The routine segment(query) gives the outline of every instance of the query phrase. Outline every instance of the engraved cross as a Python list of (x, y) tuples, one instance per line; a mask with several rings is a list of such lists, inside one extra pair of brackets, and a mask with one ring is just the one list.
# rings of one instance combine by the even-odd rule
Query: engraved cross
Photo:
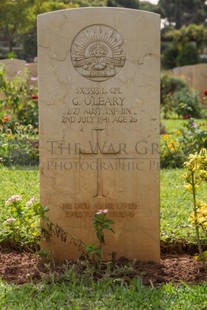
[(100, 169), (101, 164), (102, 160), (106, 155), (110, 155), (119, 154), (120, 152), (119, 150), (118, 152), (112, 151), (104, 152), (103, 149), (104, 147), (101, 148), (99, 144), (99, 139), (100, 133), (105, 129), (93, 129), (96, 133), (96, 146), (95, 148), (91, 148), (92, 150), (92, 152), (87, 152), (80, 150), (79, 149), (80, 155), (88, 156), (86, 155), (94, 157), (93, 155), (97, 155), (95, 156), (97, 168), (97, 179), (96, 177), (97, 182), (96, 193), (93, 197), (106, 197), (103, 193), (103, 186), (102, 173), (102, 169)]

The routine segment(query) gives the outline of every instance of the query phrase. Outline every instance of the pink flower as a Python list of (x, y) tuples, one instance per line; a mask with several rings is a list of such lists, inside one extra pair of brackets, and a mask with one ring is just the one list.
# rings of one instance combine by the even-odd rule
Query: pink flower
[(19, 195), (14, 195), (10, 197), (5, 203), (6, 205), (10, 205), (11, 203), (16, 202), (22, 200), (21, 196)]
[(38, 79), (38, 77), (31, 77), (31, 81), (37, 81)]
[(30, 64), (28, 63), (25, 64), (26, 67), (30, 67)]
[(16, 219), (12, 217), (13, 218), (9, 218), (2, 223), (5, 225), (9, 225), (15, 222), (16, 220)]
[(106, 209), (102, 209), (104, 210), (99, 210), (95, 213), (98, 215), (101, 214), (105, 214), (109, 211)]
[(198, 126), (196, 122), (192, 122), (190, 126), (192, 128), (197, 128)]
[(28, 201), (27, 201), (25, 205), (27, 206), (25, 207), (28, 207), (33, 204), (36, 200), (36, 199), (37, 198), (33, 197)]

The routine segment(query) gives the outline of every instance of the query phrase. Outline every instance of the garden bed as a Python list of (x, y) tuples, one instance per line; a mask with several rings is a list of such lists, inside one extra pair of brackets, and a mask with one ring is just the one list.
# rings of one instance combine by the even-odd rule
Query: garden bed
[[(142, 262), (138, 261), (133, 264), (133, 268), (129, 268), (127, 273), (127, 268), (123, 269), (122, 267), (130, 265), (130, 262), (123, 258), (115, 262), (117, 270), (111, 273), (111, 277), (121, 279), (127, 283), (133, 278), (140, 277), (145, 285), (155, 286), (159, 284), (170, 283), (178, 283), (182, 281), (189, 284), (196, 283), (200, 283), (207, 280), (207, 271), (203, 269), (201, 263), (196, 261), (192, 255), (186, 254), (166, 254), (168, 253), (162, 255), (161, 260), (159, 264), (151, 262)], [(66, 263), (53, 266), (45, 262), (45, 260), (34, 254), (26, 252), (19, 253), (14, 251), (8, 252), (1, 250), (0, 253), (0, 277), (8, 283), (22, 284), (34, 281), (35, 283), (49, 278), (51, 275), (59, 280), (62, 274), (66, 271)], [(78, 275), (84, 274), (86, 266), (80, 262), (67, 262), (67, 268), (73, 267), (76, 271)], [(93, 274), (94, 279), (97, 280), (101, 278), (101, 273), (95, 272)]]

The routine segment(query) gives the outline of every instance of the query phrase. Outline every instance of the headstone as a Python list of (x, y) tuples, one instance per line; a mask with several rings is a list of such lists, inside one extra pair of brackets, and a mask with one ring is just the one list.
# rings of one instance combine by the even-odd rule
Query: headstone
[(207, 88), (207, 64), (205, 63), (199, 63), (201, 64), (197, 64), (188, 66), (177, 67), (172, 70), (174, 76), (181, 77), (179, 78), (184, 78), (194, 90), (197, 90), (200, 96), (200, 99), (203, 100), (204, 98), (204, 93)]
[(11, 81), (16, 78), (17, 75), (22, 76), (24, 73), (26, 62), (26, 61), (18, 59), (2, 59), (4, 60), (0, 60), (0, 63), (4, 65), (5, 66), (6, 74), (6, 78), (10, 81)]
[(113, 227), (115, 233), (107, 232), (104, 250), (105, 259), (110, 259), (113, 251), (117, 258), (123, 256), (129, 259), (134, 259), (160, 261), (159, 202), (159, 137), (160, 125), (159, 118), (160, 60), (159, 56), (160, 46), (160, 15), (137, 10), (110, 8), (82, 8), (80, 9), (66, 10), (38, 15), (38, 45), (40, 124), (40, 178), (41, 204), (49, 208), (48, 216), (50, 223), (47, 227), (48, 238), (41, 244), (56, 260), (77, 259), (81, 254), (74, 241), (80, 240), (86, 244), (96, 243), (97, 239), (92, 226), (92, 217), (99, 210), (108, 209), (108, 217), (113, 219), (115, 223)]
[(181, 78), (185, 79), (189, 84), (189, 85), (193, 87), (194, 81), (193, 68), (194, 66), (192, 65), (188, 65), (190, 66), (185, 66), (173, 68), (172, 73), (173, 71), (173, 75), (178, 77)]
[(207, 87), (207, 63), (204, 63), (200, 64), (196, 64), (194, 67), (194, 86), (193, 84), (194, 89), (199, 91), (200, 96), (201, 100), (204, 99), (204, 92), (206, 91)]

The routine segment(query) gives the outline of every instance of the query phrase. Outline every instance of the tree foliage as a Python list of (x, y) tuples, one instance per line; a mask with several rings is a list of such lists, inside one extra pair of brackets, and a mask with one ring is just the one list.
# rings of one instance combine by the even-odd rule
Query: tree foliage
[(166, 46), (162, 54), (162, 62), (163, 68), (168, 69), (178, 66), (188, 65), (193, 64), (199, 63), (199, 54), (203, 45), (207, 43), (207, 28), (202, 25), (191, 24), (178, 29), (170, 28), (169, 30), (164, 32), (162, 37), (165, 41), (169, 42)]
[(107, 0), (74, 0), (71, 2), (75, 5), (77, 5), (77, 4), (81, 7), (100, 7), (107, 6)]
[(12, 51), (13, 47), (20, 36), (24, 34), (30, 30), (31, 26), (31, 21), (33, 18), (31, 8), (32, 1), (18, 0), (13, 1), (11, 0), (1, 0), (0, 5), (0, 35), (1, 41), (6, 42), (9, 48), (9, 51)]
[(142, 10), (152, 12), (157, 13), (157, 5), (153, 4), (148, 1), (140, 1), (139, 4), (139, 9)]
[(139, 7), (139, 0), (108, 0), (107, 6), (112, 7), (121, 7), (134, 9), (138, 9)]
[(180, 66), (191, 65), (199, 63), (199, 59), (198, 50), (194, 44), (188, 43), (189, 44), (185, 44), (178, 55), (177, 60), (177, 66)]
[(205, 23), (206, 18), (207, 14), (207, 5), (206, 0), (159, 0), (158, 5), (157, 12), (162, 15), (161, 16), (162, 18), (166, 18), (168, 21), (170, 25), (175, 24), (175, 27), (178, 29), (185, 25), (186, 26), (192, 23), (199, 24)]
[(175, 44), (185, 44), (189, 42), (196, 42), (197, 47), (200, 47), (202, 44), (205, 39), (206, 41), (206, 28), (202, 25), (191, 24), (187, 26), (183, 26), (182, 28), (178, 29), (171, 29), (164, 34), (163, 37), (168, 40), (173, 40), (177, 43)]
[[(32, 56), (37, 55), (36, 48), (36, 18), (38, 14), (61, 9), (72, 8), (80, 6), (71, 2), (66, 3), (62, 1), (56, 0), (0, 0), (0, 37), (1, 41), (5, 43), (9, 48), (10, 53), (14, 49), (15, 45), (19, 45), (22, 44), (27, 46), (26, 52), (31, 52)], [(25, 59), (28, 59), (28, 55), (24, 55)]]

